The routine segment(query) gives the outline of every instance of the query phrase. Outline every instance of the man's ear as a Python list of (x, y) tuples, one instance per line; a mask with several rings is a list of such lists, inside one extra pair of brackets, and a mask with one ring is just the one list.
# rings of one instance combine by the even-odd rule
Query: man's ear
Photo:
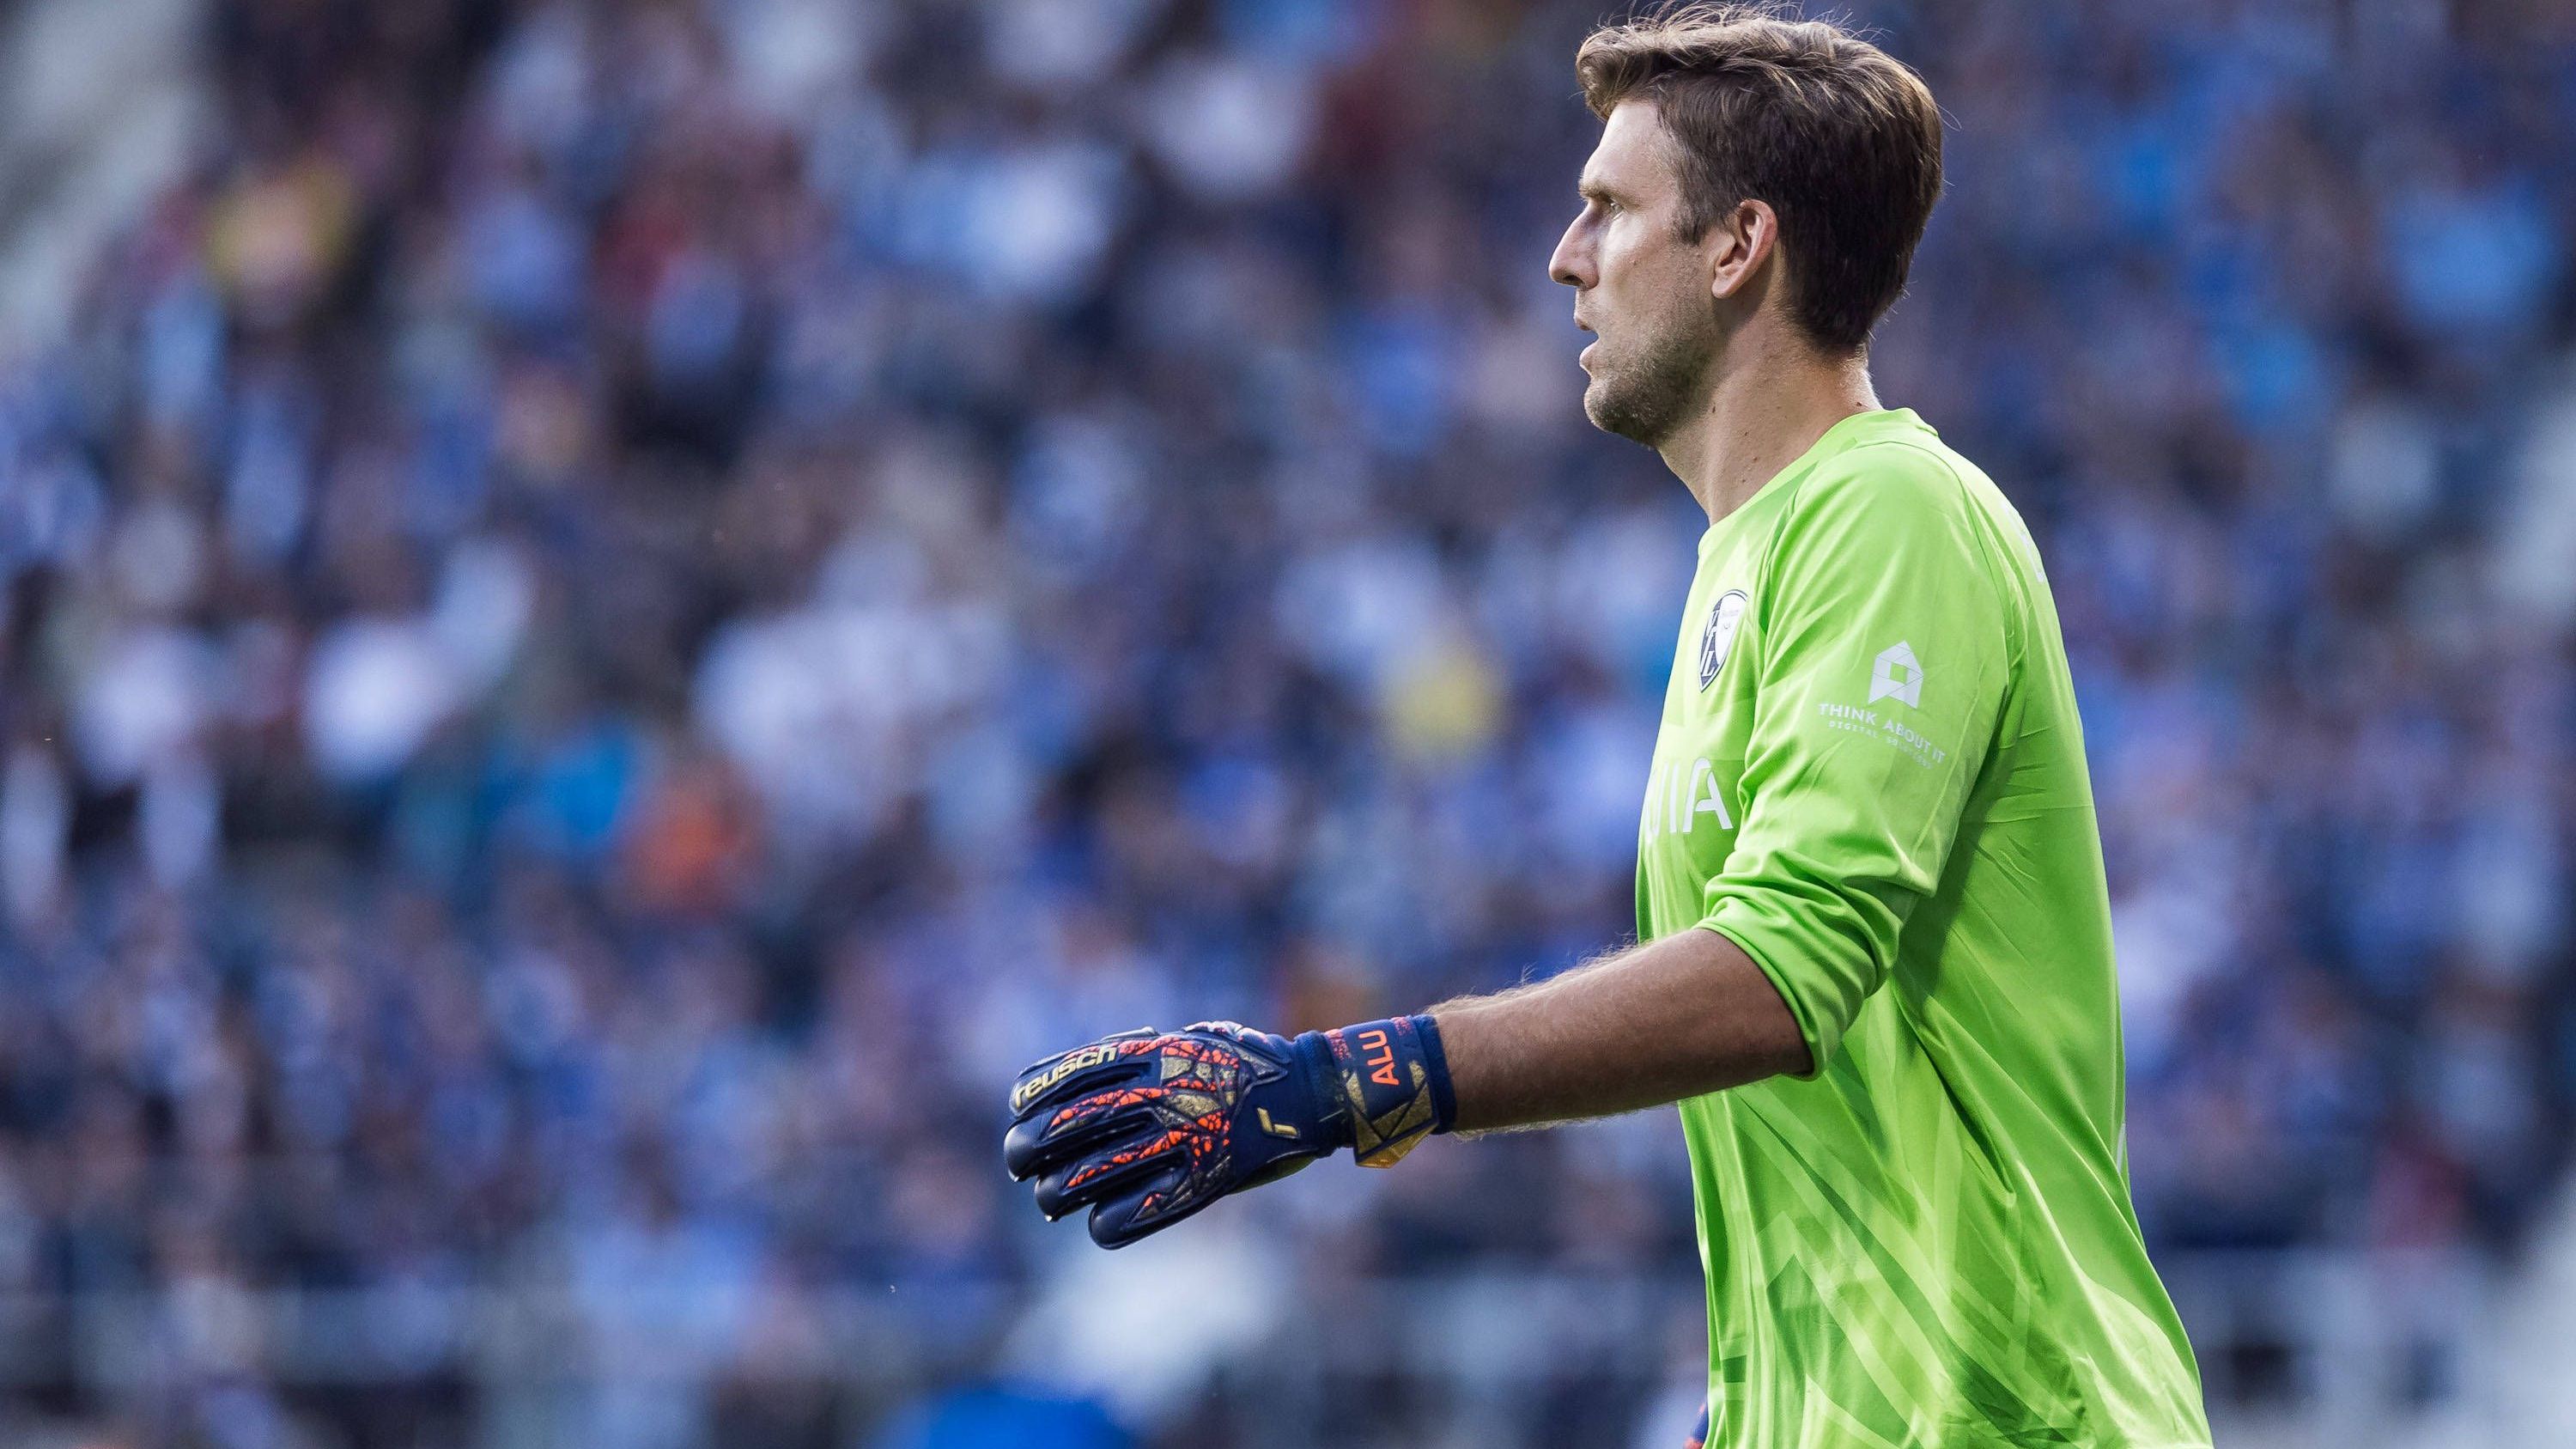
[(1711, 295), (1719, 301), (1747, 294), (1749, 285), (1778, 249), (1778, 220), (1769, 202), (1747, 198), (1712, 222), (1707, 239)]

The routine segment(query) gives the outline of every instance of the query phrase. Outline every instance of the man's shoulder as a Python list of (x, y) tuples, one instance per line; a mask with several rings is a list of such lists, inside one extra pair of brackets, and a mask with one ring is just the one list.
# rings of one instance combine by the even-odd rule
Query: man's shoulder
[(1802, 538), (1812, 543), (1810, 563), (1866, 567), (1872, 558), (1899, 552), (1920, 560), (1930, 553), (1950, 557), (2008, 596), (2024, 592), (2012, 578), (2039, 571), (2037, 545), (2018, 509), (1982, 469), (1926, 428), (1893, 429), (1861, 441), (1819, 464), (1783, 511), (1778, 542), (1794, 552)]
[(1848, 512), (1856, 517), (1919, 521), (1935, 515), (1965, 517), (1981, 505), (1976, 484), (1985, 481), (1982, 472), (1928, 430), (1908, 429), (1874, 434), (1821, 461), (1792, 502), (1792, 512), (1808, 514)]
[(1986, 569), (1982, 539), (1993, 531), (1992, 510), (2002, 502), (1980, 472), (1926, 430), (1871, 436), (1819, 462), (1788, 498), (1775, 524), (1774, 555), (1797, 559), (1803, 567), (1868, 568), (1872, 559), (1898, 554), (1920, 559), (1928, 553), (1946, 553)]
[(1954, 640), (1991, 637), (1999, 660), (2019, 656), (2029, 589), (2020, 577), (2020, 520), (1985, 475), (1926, 429), (1889, 430), (1823, 459), (1787, 502), (1768, 550), (1765, 580), (1774, 598), (1801, 600), (1808, 609), (1886, 609), (1939, 628)]

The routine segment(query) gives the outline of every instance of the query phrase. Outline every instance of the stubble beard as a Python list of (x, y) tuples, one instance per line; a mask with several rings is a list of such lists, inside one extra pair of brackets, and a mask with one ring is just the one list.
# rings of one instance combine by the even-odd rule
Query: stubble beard
[(1713, 319), (1674, 317), (1665, 319), (1635, 360), (1605, 368), (1593, 377), (1583, 396), (1586, 414), (1597, 428), (1657, 449), (1697, 406), (1721, 342)]

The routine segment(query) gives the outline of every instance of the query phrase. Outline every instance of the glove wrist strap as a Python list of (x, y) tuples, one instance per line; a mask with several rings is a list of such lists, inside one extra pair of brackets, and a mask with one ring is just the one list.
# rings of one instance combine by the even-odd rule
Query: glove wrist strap
[(1430, 1017), (1417, 1015), (1374, 1021), (1308, 1035), (1320, 1038), (1329, 1100), (1344, 1116), (1358, 1162), (1369, 1167), (1391, 1167), (1425, 1136), (1447, 1129), (1455, 1119), (1454, 1097), (1436, 1025)]

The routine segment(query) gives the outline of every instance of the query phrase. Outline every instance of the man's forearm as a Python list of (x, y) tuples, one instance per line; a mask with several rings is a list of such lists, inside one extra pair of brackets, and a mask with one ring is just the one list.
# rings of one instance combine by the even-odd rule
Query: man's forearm
[(1428, 1135), (1445, 1130), (1496, 1130), (1637, 1109), (1808, 1067), (1809, 1055), (1791, 1013), (1767, 978), (1731, 940), (1693, 929), (1514, 992), (1457, 1000), (1418, 1014), (1284, 1037), (1228, 1022), (1122, 1032), (1032, 1063), (1012, 1086), (1003, 1162), (1050, 1219), (1087, 1211), (1093, 1240), (1115, 1248), (1170, 1226), (1232, 1193), (1273, 1180), (1347, 1147), (1364, 1166), (1391, 1166)]
[(1768, 978), (1734, 942), (1713, 931), (1692, 929), (1639, 946), (1538, 984), (1491, 996), (1459, 998), (1432, 1008), (1455, 1091), (1457, 1130), (1478, 1131), (1606, 1115), (1649, 1107), (1779, 1074), (1809, 1071), (1811, 1057), (1792, 1014)]

